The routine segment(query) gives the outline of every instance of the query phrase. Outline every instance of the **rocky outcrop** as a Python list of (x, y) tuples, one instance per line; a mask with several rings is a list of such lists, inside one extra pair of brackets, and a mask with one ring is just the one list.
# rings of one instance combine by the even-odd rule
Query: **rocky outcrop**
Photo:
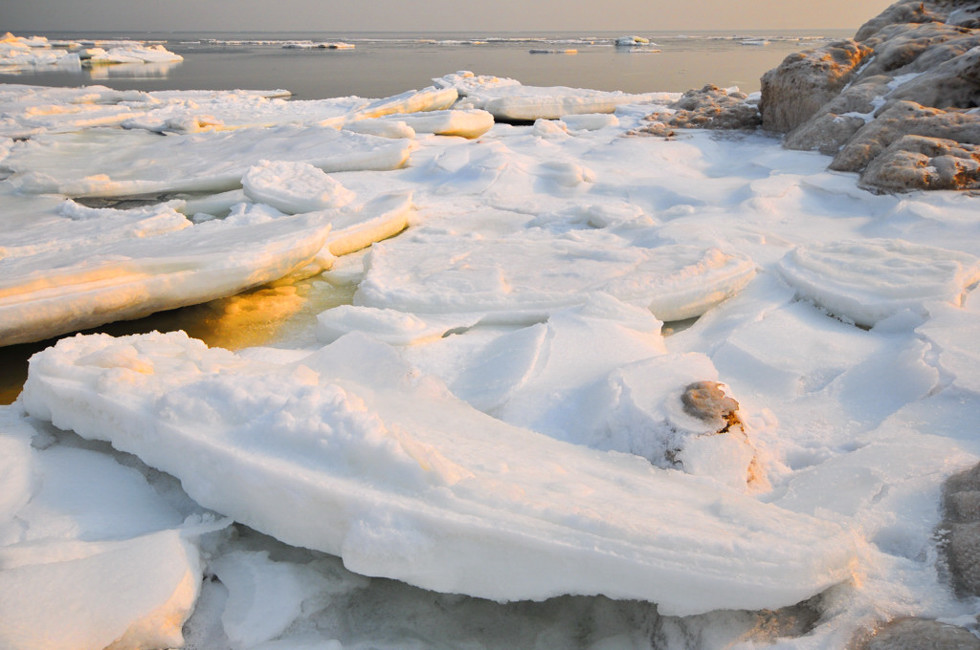
[(976, 189), (980, 127), (980, 2), (949, 0), (900, 0), (860, 28), (853, 40), (839, 42), (786, 58), (783, 63), (763, 76), (760, 108), (764, 129), (785, 134), (784, 145), (791, 149), (816, 150), (835, 157), (831, 169), (861, 173), (861, 186), (877, 191), (903, 191), (919, 189)]
[(664, 137), (673, 137), (675, 129), (696, 128), (727, 130), (755, 130), (763, 123), (757, 103), (749, 100), (749, 96), (735, 89), (723, 89), (709, 83), (699, 90), (690, 90), (683, 94), (679, 100), (667, 106), (667, 111), (654, 113), (644, 118), (648, 123), (631, 131), (629, 135), (650, 135)]
[(764, 74), (762, 78), (762, 98), (760, 106), (764, 128), (771, 131), (786, 132), (796, 128), (808, 120), (826, 103), (832, 100), (852, 78), (860, 65), (873, 51), (869, 48), (852, 40), (836, 42), (820, 48), (790, 55), (776, 68)]
[(944, 520), (940, 526), (945, 536), (945, 558), (952, 583), (957, 592), (962, 596), (973, 597), (980, 596), (980, 464), (949, 477), (945, 485), (943, 501)]

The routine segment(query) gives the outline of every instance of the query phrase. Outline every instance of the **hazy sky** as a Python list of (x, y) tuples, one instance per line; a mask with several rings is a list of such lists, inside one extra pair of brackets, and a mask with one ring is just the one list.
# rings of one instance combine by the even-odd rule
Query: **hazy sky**
[(891, 4), (892, 0), (601, 0), (570, 2), (566, 0), (495, 0), (484, 2), (453, 0), (0, 0), (0, 32), (9, 31), (25, 36), (26, 32), (118, 30), (146, 31), (233, 30), (265, 31), (282, 30), (317, 31), (441, 31), (610, 30), (628, 33), (667, 30), (781, 28), (855, 28)]

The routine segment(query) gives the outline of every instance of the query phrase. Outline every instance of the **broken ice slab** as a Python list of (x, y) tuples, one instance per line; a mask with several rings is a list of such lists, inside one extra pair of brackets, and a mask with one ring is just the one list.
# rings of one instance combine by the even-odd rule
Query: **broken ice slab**
[(65, 339), (33, 357), (22, 400), (30, 415), (139, 456), (145, 463), (178, 477), (187, 493), (198, 502), (285, 542), (335, 554), (355, 573), (398, 579), (423, 588), (500, 600), (543, 599), (563, 594), (594, 594), (656, 602), (662, 615), (691, 615), (718, 609), (775, 608), (796, 603), (851, 577), (857, 551), (850, 534), (834, 523), (790, 512), (683, 473), (655, 468), (644, 458), (568, 444), (495, 420), (453, 397), (443, 385), (404, 364), (392, 347), (352, 334), (293, 364), (252, 360), (175, 333), (116, 338), (98, 334)]

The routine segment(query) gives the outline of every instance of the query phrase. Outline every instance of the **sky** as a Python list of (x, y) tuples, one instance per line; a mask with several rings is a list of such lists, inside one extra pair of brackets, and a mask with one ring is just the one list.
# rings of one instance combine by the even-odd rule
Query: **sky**
[(590, 2), (569, 2), (565, 0), (497, 0), (477, 3), (470, 0), (0, 0), (0, 34), (8, 30), (18, 35), (59, 31), (307, 31), (330, 32), (353, 31), (532, 31), (536, 30), (615, 31), (626, 33), (655, 32), (667, 30), (822, 29), (855, 29), (889, 5), (893, 0), (697, 0), (686, 2), (675, 0), (594, 0)]

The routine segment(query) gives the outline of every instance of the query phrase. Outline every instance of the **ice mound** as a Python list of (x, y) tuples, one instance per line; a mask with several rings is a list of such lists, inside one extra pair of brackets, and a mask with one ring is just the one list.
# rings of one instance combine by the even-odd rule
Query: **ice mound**
[(320, 212), (274, 219), (233, 219), (209, 222), (149, 236), (111, 237), (97, 243), (91, 239), (71, 241), (71, 247), (0, 259), (0, 338), (6, 345), (37, 340), (118, 320), (137, 318), (157, 311), (204, 302), (276, 280), (311, 262), (325, 244), (331, 226)]
[(256, 202), (268, 204), (285, 213), (294, 214), (343, 207), (350, 203), (355, 197), (354, 193), (347, 189), (320, 169), (304, 162), (278, 161), (270, 161), (264, 160), (251, 167), (242, 178), (242, 185), (246, 196)]
[(790, 512), (681, 473), (654, 468), (643, 458), (570, 445), (490, 418), (451, 396), (444, 387), (404, 364), (389, 346), (349, 335), (297, 363), (278, 366), (250, 360), (221, 349), (211, 349), (179, 332), (118, 338), (102, 335), (76, 336), (34, 356), (22, 400), (30, 415), (138, 455), (144, 462), (178, 477), (187, 493), (202, 504), (289, 543), (340, 555), (348, 568), (361, 574), (394, 578), (432, 590), (503, 600), (540, 599), (566, 593), (597, 594), (656, 602), (662, 614), (687, 615), (718, 609), (773, 608), (799, 601), (850, 577), (855, 551), (850, 537), (835, 524)]
[(199, 191), (221, 191), (241, 187), (242, 178), (250, 167), (263, 160), (302, 161), (326, 171), (385, 170), (398, 168), (405, 163), (412, 148), (410, 143), (339, 131), (324, 127), (282, 126), (260, 130), (243, 129), (221, 132), (209, 132), (163, 137), (143, 131), (128, 131), (113, 129), (90, 129), (80, 133), (42, 135), (15, 146), (4, 160), (4, 166), (19, 173), (11, 180), (21, 191), (31, 193), (60, 193), (73, 197), (109, 197)]
[(582, 240), (512, 238), (493, 240), (464, 240), (433, 237), (412, 241), (400, 241), (398, 246), (372, 248), (367, 265), (367, 273), (355, 297), (355, 304), (424, 314), (490, 312), (506, 317), (509, 312), (520, 321), (530, 314), (540, 314), (582, 303), (590, 292), (604, 292), (626, 302), (646, 305), (661, 320), (678, 320), (696, 316), (738, 292), (755, 275), (755, 265), (745, 256), (686, 245), (668, 245), (650, 249), (634, 247), (599, 247)]
[(872, 326), (879, 321), (903, 310), (909, 310), (924, 315), (928, 313), (928, 303), (936, 300), (960, 305), (967, 290), (980, 279), (980, 259), (966, 253), (912, 243), (896, 239), (869, 239), (861, 241), (840, 241), (796, 248), (785, 256), (778, 265), (781, 275), (802, 296), (825, 308), (835, 315), (863, 326)]
[(138, 44), (126, 47), (112, 47), (108, 50), (101, 48), (91, 48), (85, 51), (83, 59), (93, 64), (155, 63), (166, 62), (178, 62), (183, 61), (183, 57), (168, 50), (161, 45), (154, 45), (142, 46)]

